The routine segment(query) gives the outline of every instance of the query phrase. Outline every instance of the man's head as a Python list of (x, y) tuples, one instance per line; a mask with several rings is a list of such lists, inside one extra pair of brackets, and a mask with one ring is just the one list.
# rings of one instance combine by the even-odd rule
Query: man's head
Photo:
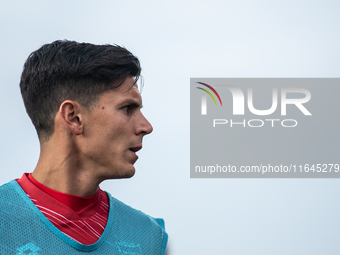
[(103, 93), (118, 87), (129, 77), (134, 77), (135, 82), (138, 78), (141, 71), (139, 60), (125, 48), (115, 45), (95, 45), (87, 43), (79, 43), (71, 41), (57, 41), (43, 46), (29, 56), (24, 66), (21, 78), (20, 87), (26, 110), (34, 125), (41, 141), (48, 140), (54, 131), (54, 118), (61, 104), (66, 100), (72, 100), (78, 102), (89, 110), (95, 105), (99, 98)]
[(56, 119), (57, 130), (59, 130), (59, 125), (64, 126), (66, 125), (71, 132), (76, 134), (80, 133), (82, 134), (75, 137), (77, 147), (83, 161), (95, 166), (96, 175), (100, 180), (132, 177), (135, 172), (134, 164), (138, 158), (136, 152), (142, 148), (142, 141), (144, 136), (152, 132), (152, 126), (144, 116), (141, 111), (142, 105), (142, 98), (132, 76), (129, 76), (119, 88), (103, 93), (92, 111), (87, 111), (80, 106), (66, 100), (62, 105)]

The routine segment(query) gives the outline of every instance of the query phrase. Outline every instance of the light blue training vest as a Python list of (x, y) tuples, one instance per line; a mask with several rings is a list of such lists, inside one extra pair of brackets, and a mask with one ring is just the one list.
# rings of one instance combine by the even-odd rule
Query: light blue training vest
[(126, 205), (108, 194), (110, 205), (108, 221), (104, 231), (100, 239), (95, 243), (91, 245), (83, 245), (72, 239), (57, 229), (42, 213), (34, 204), (16, 181), (12, 181), (0, 187), (0, 254), (8, 255), (13, 254), (20, 255), (59, 254), (57, 255), (82, 254), (113, 254), (136, 255), (163, 255), (165, 252), (168, 236), (164, 228), (164, 220), (153, 218), (145, 214)]

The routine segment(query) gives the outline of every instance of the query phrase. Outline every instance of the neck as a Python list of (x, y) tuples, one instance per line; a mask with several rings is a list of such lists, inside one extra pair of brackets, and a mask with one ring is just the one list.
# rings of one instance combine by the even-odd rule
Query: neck
[(54, 142), (49, 142), (49, 144), (53, 144), (53, 146), (45, 145), (41, 148), (41, 153), (37, 165), (32, 174), (35, 180), (44, 185), (52, 189), (63, 193), (86, 197), (91, 196), (97, 193), (98, 186), (102, 180), (98, 179), (98, 177), (94, 176), (95, 171), (92, 170), (96, 167), (91, 162), (87, 162), (81, 158), (81, 154), (70, 144), (62, 144)]

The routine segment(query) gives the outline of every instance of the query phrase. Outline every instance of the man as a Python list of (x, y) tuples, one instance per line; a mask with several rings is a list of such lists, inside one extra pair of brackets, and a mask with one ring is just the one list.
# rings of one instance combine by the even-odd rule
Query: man
[(31, 174), (26, 173), (20, 179), (14, 180), (0, 187), (0, 254), (164, 254), (167, 242), (163, 219), (155, 219), (122, 203), (100, 189), (99, 184), (106, 179), (127, 178), (132, 177), (135, 172), (134, 164), (138, 158), (136, 154), (142, 147), (142, 138), (152, 132), (152, 127), (141, 112), (142, 100), (136, 84), (141, 70), (138, 59), (124, 48), (116, 45), (97, 45), (67, 41), (56, 41), (40, 48), (29, 56), (24, 66), (20, 86), (26, 110), (38, 134), (41, 150), (37, 166)]

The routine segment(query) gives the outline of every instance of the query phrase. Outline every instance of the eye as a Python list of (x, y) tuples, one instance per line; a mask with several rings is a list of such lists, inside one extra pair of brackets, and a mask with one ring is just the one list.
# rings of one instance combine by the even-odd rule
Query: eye
[(140, 108), (139, 106), (140, 105), (135, 103), (131, 103), (127, 105), (125, 105), (125, 106), (121, 108), (125, 113), (129, 115), (133, 114), (136, 110)]
[(127, 114), (131, 114), (135, 108), (135, 105), (126, 105), (128, 106), (124, 106), (123, 108), (124, 112), (125, 110)]
[(128, 114), (131, 110), (131, 106), (129, 105), (124, 107), (123, 106), (123, 110), (127, 112)]

